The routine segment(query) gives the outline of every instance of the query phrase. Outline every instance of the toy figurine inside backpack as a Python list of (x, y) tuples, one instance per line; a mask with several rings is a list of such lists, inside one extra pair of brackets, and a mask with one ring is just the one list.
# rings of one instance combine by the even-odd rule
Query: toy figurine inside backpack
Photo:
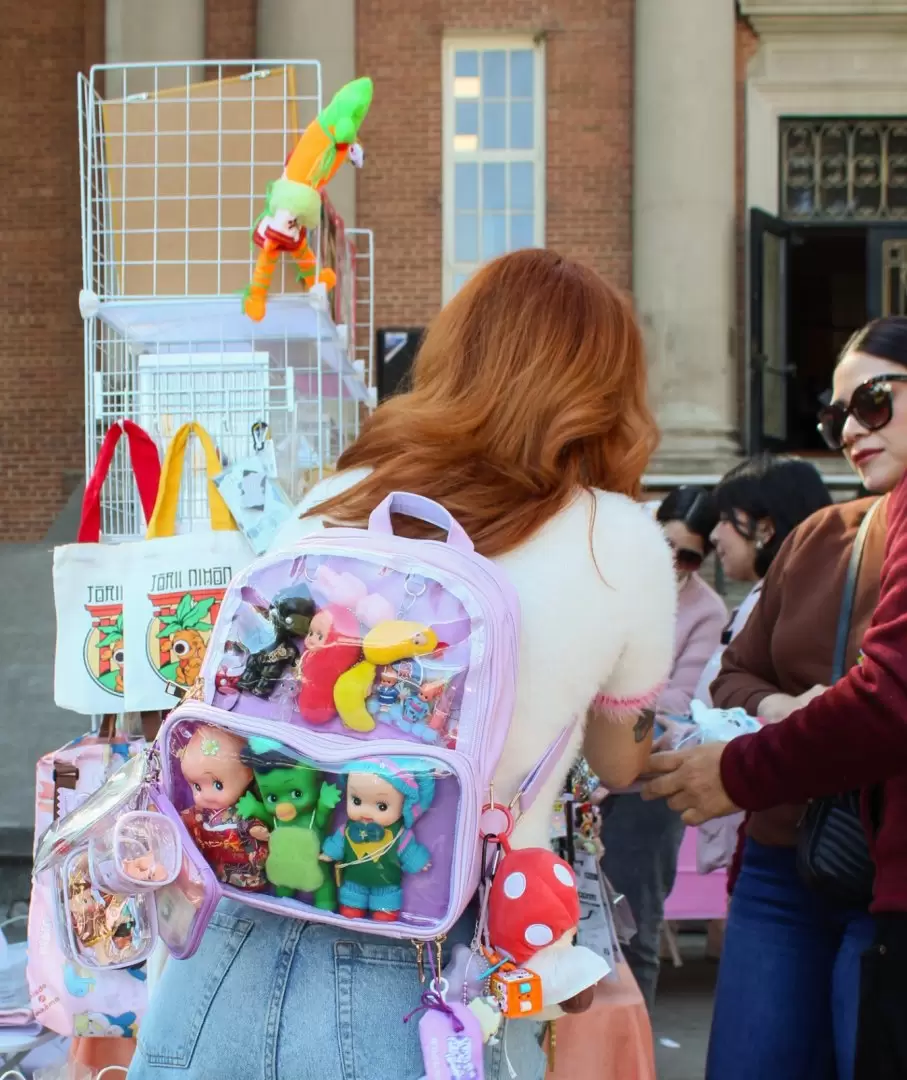
[[(488, 975), (484, 996), (518, 1016), (556, 1006), (558, 989), (577, 985), (563, 973), (573, 965), (586, 987), (604, 973), (571, 945), (579, 914), (573, 870), (546, 851), (508, 853), (503, 862), (514, 867), (498, 888), (492, 851), (509, 851), (507, 835), (561, 758), (572, 728), (563, 732), (505, 807), (495, 804), (492, 784), (513, 711), (520, 617), (516, 595), (498, 567), (477, 554), (462, 528), (442, 507), (418, 496), (393, 494), (373, 512), (367, 529), (335, 528), (308, 537), (290, 550), (261, 558), (234, 579), (223, 600), (198, 681), (165, 722), (144, 767), (110, 797), (80, 807), (77, 830), (58, 822), (38, 845), (36, 872), (54, 866), (67, 929), (82, 902), (64, 868), (86, 868), (119, 892), (114, 908), (135, 945), (159, 934), (176, 958), (193, 954), (215, 906), (223, 896), (277, 913), (430, 945), (444, 938), (479, 892), (492, 911), (472, 953)], [(402, 538), (393, 533), (391, 512), (406, 513), (443, 528), (447, 542)], [(537, 955), (546, 979), (529, 978), (536, 990), (521, 998), (523, 977), (512, 973)], [(526, 938), (517, 948), (506, 931), (508, 909), (534, 916), (527, 925), (510, 924)], [(78, 934), (73, 949), (86, 967), (117, 960), (78, 948)], [(513, 891), (521, 879), (526, 899)]]

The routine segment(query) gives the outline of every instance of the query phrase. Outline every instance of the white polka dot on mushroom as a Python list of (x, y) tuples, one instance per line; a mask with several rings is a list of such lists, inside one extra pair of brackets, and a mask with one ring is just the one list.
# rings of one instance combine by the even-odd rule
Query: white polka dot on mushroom
[(512, 899), (519, 899), (525, 892), (527, 883), (525, 875), (521, 872), (513, 872), (507, 876), (504, 882), (504, 893), (507, 898)]
[(550, 927), (544, 924), (535, 923), (528, 926), (524, 935), (526, 942), (530, 945), (540, 948), (551, 943), (555, 937)]
[(564, 885), (570, 887), (574, 887), (574, 879), (567, 867), (563, 865), (555, 863), (553, 867), (553, 871), (556, 878)]

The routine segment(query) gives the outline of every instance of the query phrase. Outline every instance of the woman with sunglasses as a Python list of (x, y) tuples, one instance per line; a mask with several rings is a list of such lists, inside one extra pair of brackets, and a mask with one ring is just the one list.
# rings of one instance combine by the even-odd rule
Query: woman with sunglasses
[[(673, 887), (684, 826), (679, 816), (662, 804), (644, 803), (636, 787), (609, 796), (602, 805), (603, 872), (617, 890), (627, 897), (637, 925), (637, 933), (624, 951), (650, 1012), (654, 1002), (660, 963), (660, 938), (665, 899)], [(677, 589), (677, 612), (672, 673), (657, 700), (656, 711), (662, 730), (671, 725), (670, 717), (688, 715), (695, 686), (702, 670), (717, 645), (728, 614), (724, 602), (697, 572), (711, 549), (710, 536), (718, 517), (710, 495), (700, 487), (685, 486), (676, 489), (659, 505), (655, 515), (674, 554)]]
[[(903, 843), (907, 786), (903, 776), (885, 784), (880, 825), (874, 821), (870, 842), (878, 866), (873, 910), (878, 916), (876, 952), (865, 953), (874, 931), (863, 911), (849, 911), (799, 881), (792, 847), (805, 800), (879, 782), (907, 768), (907, 709), (904, 559), (907, 447), (907, 318), (891, 317), (871, 323), (848, 343), (834, 372), (832, 399), (820, 410), (820, 429), (829, 447), (842, 450), (867, 489), (880, 494), (899, 488), (890, 500), (884, 496), (871, 519), (856, 584), (846, 659), (850, 674), (826, 694), (844, 584), (854, 538), (874, 499), (829, 507), (797, 530), (774, 563), (753, 618), (727, 653), (712, 692), (717, 705), (737, 705), (780, 721), (724, 747), (708, 746), (652, 759), (652, 771), (667, 773), (648, 785), (648, 795), (663, 796), (693, 824), (745, 807), (749, 815), (743, 866), (733, 897), (715, 1010), (708, 1076), (792, 1080), (907, 1077), (905, 1026), (907, 938), (907, 846)], [(749, 916), (751, 935), (731, 937), (733, 919)], [(788, 888), (781, 890), (779, 873), (787, 860)], [(882, 571), (887, 525), (891, 525), (886, 570)], [(773, 918), (756, 921), (759, 906)], [(879, 601), (880, 576), (886, 583)]]

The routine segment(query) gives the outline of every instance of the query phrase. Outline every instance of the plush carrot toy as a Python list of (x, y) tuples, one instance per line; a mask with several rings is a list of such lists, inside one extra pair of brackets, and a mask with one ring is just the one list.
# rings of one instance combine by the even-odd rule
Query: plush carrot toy
[[(321, 192), (348, 157), (357, 168), (362, 165), (363, 155), (357, 140), (359, 129), (369, 110), (373, 93), (373, 84), (369, 78), (360, 78), (343, 86), (329, 103), (307, 127), (287, 160), (282, 177), (269, 186), (265, 210), (256, 223), (252, 235), (253, 243), (260, 249), (251, 283), (244, 296), (243, 307), (246, 315), (258, 322), (265, 316), (267, 298), (274, 271), (282, 251), (291, 254), (297, 265), (303, 290), (308, 291), (316, 282), (316, 257), (308, 243), (307, 233), (319, 225), (322, 205)], [(332, 289), (337, 282), (333, 270), (323, 269), (317, 280)]]

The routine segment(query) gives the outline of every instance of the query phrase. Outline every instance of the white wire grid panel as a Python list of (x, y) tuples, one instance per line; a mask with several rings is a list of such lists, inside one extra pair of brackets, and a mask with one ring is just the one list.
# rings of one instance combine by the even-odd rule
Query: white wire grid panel
[[(343, 449), (356, 437), (364, 411), (371, 407), (372, 395), (347, 352), (333, 343), (289, 338), (203, 341), (190, 342), (134, 340), (103, 318), (85, 320), (86, 369), (88, 373), (88, 471), (92, 469), (105, 431), (125, 416), (136, 421), (157, 441), (162, 454), (178, 427), (193, 419), (210, 432), (224, 464), (253, 454), (252, 425), (266, 422), (274, 441), (280, 482), (294, 500), (333, 466)], [(141, 535), (144, 527), (124, 443), (120, 442), (103, 495), (102, 531), (110, 541)], [(187, 456), (178, 516), (180, 531), (208, 528), (207, 486), (202, 455), (197, 451)]]
[[(300, 134), (321, 109), (321, 75), (318, 61), (227, 61), (208, 65), (218, 76), (206, 82), (196, 82), (197, 67), (186, 64), (97, 65), (79, 85), (82, 162), (83, 286), (102, 301), (116, 297), (161, 298), (232, 295), (247, 286), (255, 259), (249, 233), (263, 206), (267, 184), (277, 178)], [(292, 260), (283, 260), (272, 282), (272, 292), (298, 292)], [(106, 100), (102, 93), (108, 79), (123, 95)], [(130, 86), (153, 87), (133, 94)]]
[[(351, 239), (353, 288), (348, 294), (353, 304), (348, 323), (352, 329), (352, 354), (354, 361), (364, 373), (367, 387), (371, 389), (377, 386), (374, 359), (375, 326), (374, 321), (374, 241), (372, 229), (352, 228), (347, 230), (347, 236)], [(373, 407), (376, 399), (370, 392), (370, 403)]]
[[(128, 65), (95, 69), (79, 88), (82, 161), (87, 468), (92, 469), (106, 428), (126, 416), (145, 427), (163, 450), (179, 425), (193, 419), (209, 430), (225, 463), (252, 453), (251, 425), (265, 421), (275, 442), (280, 480), (294, 499), (327, 470), (357, 433), (363, 412), (374, 405), (372, 382), (373, 295), (371, 235), (366, 229), (347, 232), (328, 204), (312, 247), (338, 274), (338, 284), (330, 300), (321, 287), (303, 297), (287, 265), (271, 296), (265, 319), (255, 325), (243, 314), (237, 294), (221, 290), (249, 281), (253, 257), (249, 237), (267, 182), (280, 174), (286, 154), (320, 105), (320, 74), (316, 62), (256, 62), (216, 65), (223, 78), (212, 83), (190, 83), (192, 68), (185, 65)], [(102, 528), (110, 540), (142, 535), (143, 522), (125, 450), (121, 444), (104, 492)], [(208, 527), (207, 487), (200, 453), (188, 454), (178, 521), (182, 530)], [(185, 71), (185, 84), (155, 93), (129, 94), (130, 72), (154, 86)], [(102, 72), (114, 72), (124, 98), (105, 102), (98, 92)], [(252, 67), (251, 75), (229, 78), (230, 68)]]

